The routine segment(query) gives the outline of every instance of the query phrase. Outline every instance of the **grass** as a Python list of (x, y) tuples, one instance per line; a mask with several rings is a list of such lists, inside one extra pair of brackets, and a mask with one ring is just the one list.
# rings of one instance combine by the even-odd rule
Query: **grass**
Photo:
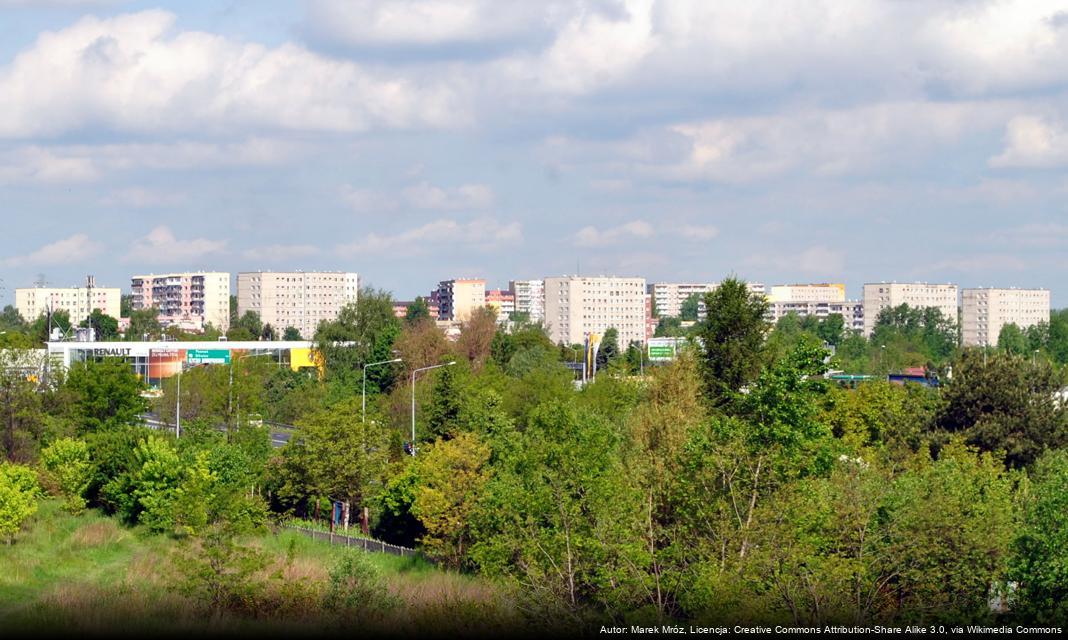
[(364, 555), (377, 568), (400, 605), (367, 621), (343, 619), (323, 610), (320, 603), (329, 582), (329, 571), (347, 554), (366, 552), (320, 542), (293, 531), (260, 535), (244, 542), (265, 551), (272, 564), (258, 576), (271, 585), (267, 605), (253, 612), (209, 611), (201, 602), (182, 594), (177, 581), (183, 556), (180, 541), (136, 527), (127, 527), (92, 510), (76, 517), (63, 512), (59, 501), (45, 500), (12, 545), (0, 545), (0, 638), (13, 631), (70, 631), (111, 634), (118, 632), (145, 634), (231, 633), (304, 635), (346, 629), (352, 626), (407, 635), (478, 635), (513, 630), (521, 624), (503, 589), (492, 583), (469, 576), (439, 570), (422, 559), (370, 553)]

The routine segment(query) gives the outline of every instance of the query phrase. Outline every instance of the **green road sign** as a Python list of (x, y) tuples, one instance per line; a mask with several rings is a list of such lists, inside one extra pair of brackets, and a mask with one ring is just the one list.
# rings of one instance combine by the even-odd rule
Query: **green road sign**
[(231, 364), (230, 350), (220, 349), (192, 349), (187, 351), (186, 360), (187, 364)]
[(670, 345), (650, 345), (648, 348), (648, 356), (650, 360), (657, 360), (661, 359), (668, 360), (673, 359), (675, 355), (675, 348)]

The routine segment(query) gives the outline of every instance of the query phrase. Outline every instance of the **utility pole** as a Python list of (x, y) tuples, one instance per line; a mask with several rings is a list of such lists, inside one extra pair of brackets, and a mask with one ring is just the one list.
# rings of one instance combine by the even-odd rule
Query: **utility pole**
[(457, 361), (450, 361), (451, 362), (416, 369), (412, 371), (411, 376), (411, 454), (414, 458), (416, 454), (415, 412), (416, 410), (415, 395), (415, 388), (416, 374), (420, 372), (439, 368), (447, 366), (455, 365)]
[(176, 438), (180, 438), (181, 402), (181, 378), (183, 366), (183, 362), (179, 361), (179, 369), (177, 377), (176, 406)]

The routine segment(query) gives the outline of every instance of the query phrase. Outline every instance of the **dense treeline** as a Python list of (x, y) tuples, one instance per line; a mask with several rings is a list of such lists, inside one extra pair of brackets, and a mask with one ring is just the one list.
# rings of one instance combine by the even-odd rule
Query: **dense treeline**
[[(200, 367), (182, 375), (182, 438), (139, 427), (140, 383), (121, 362), (81, 364), (42, 389), (22, 377), (6, 374), (0, 387), (0, 447), (9, 461), (0, 477), (0, 505), (15, 505), (0, 520), (0, 535), (14, 538), (33, 501), (3, 497), (30, 495), (39, 483), (77, 510), (89, 505), (211, 549), (222, 567), (250, 563), (232, 537), (277, 516), (324, 517), (334, 501), (344, 504), (352, 527), (394, 543), (415, 545), (443, 566), (510, 584), (523, 613), (544, 624), (577, 620), (826, 623), (1016, 620), (1064, 625), (1068, 526), (1063, 516), (1068, 474), (1068, 418), (1061, 398), (1064, 382), (1051, 321), (1038, 350), (958, 351), (953, 324), (927, 311), (887, 309), (872, 340), (887, 346), (875, 355), (849, 346), (853, 340), (836, 321), (784, 320), (772, 329), (763, 320), (766, 303), (750, 296), (745, 284), (730, 278), (704, 299), (707, 316), (692, 333), (701, 338), (669, 365), (652, 367), (613, 344), (595, 381), (580, 390), (565, 363), (575, 358), (573, 347), (552, 345), (541, 327), (525, 324), (501, 331), (491, 310), (477, 311), (452, 343), (421, 313), (397, 320), (387, 293), (369, 290), (317, 335), (325, 367), (321, 380), (252, 359), (226, 367)], [(848, 358), (926, 365), (947, 373), (940, 389), (873, 381), (848, 390), (832, 384), (822, 375)], [(286, 446), (273, 450), (258, 417), (297, 426)], [(157, 408), (165, 419), (173, 415), (175, 387), (167, 384)], [(456, 364), (415, 374), (415, 440), (411, 442), (413, 371), (450, 361)]]

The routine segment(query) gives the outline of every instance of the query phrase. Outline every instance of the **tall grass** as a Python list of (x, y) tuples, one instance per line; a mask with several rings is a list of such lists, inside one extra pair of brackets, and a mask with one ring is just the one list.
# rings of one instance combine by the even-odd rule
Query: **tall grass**
[[(177, 586), (182, 567), (181, 541), (123, 525), (94, 511), (73, 517), (62, 510), (59, 501), (46, 500), (12, 546), (0, 546), (0, 637), (11, 631), (33, 632), (68, 631), (96, 633), (177, 634), (199, 633), (298, 634), (346, 630), (352, 621), (339, 619), (322, 608), (322, 596), (329, 583), (330, 570), (347, 554), (366, 552), (319, 542), (296, 532), (269, 533), (243, 542), (261, 548), (271, 560), (257, 577), (267, 585), (260, 608), (252, 612), (207, 612), (195, 598), (185, 597)], [(380, 572), (400, 605), (362, 624), (362, 630), (404, 634), (484, 635), (515, 630), (522, 623), (503, 588), (470, 576), (440, 571), (422, 559), (370, 553), (363, 556)]]

